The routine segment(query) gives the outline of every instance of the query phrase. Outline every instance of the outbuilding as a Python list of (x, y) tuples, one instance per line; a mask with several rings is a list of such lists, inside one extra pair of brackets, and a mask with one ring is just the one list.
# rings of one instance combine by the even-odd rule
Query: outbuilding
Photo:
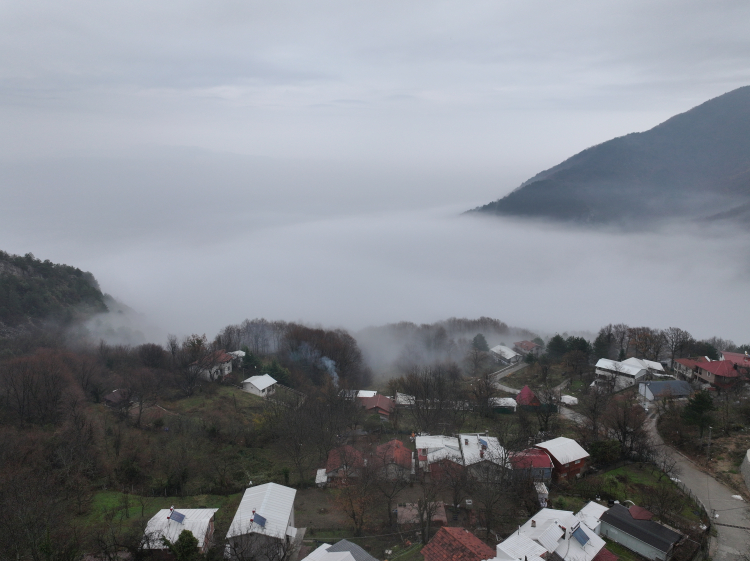
[(601, 535), (608, 538), (641, 555), (648, 559), (667, 561), (672, 556), (674, 547), (681, 539), (682, 535), (663, 525), (651, 520), (652, 514), (645, 509), (635, 506), (627, 508), (620, 504), (616, 504), (601, 515)]
[(264, 374), (262, 375), (254, 376), (247, 379), (242, 382), (242, 390), (261, 397), (267, 397), (275, 393), (275, 386), (278, 382), (268, 374)]
[(692, 388), (688, 382), (681, 380), (673, 380), (669, 381), (652, 381), (639, 383), (639, 394), (643, 396), (649, 401), (666, 399), (685, 398), (692, 395)]

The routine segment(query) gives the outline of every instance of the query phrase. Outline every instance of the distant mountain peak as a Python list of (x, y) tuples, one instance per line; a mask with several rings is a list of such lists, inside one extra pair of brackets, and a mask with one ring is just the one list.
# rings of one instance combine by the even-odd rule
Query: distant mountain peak
[(745, 86), (708, 101), (684, 113), (675, 116), (645, 132), (628, 134), (591, 147), (528, 180), (507, 196), (471, 211), (502, 215), (596, 224), (637, 223), (663, 219), (716, 220), (746, 220), (750, 213), (750, 86)]

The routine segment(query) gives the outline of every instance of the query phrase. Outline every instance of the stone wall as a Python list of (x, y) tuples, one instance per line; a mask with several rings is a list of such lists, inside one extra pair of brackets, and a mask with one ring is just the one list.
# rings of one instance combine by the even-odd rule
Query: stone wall
[(749, 491), (750, 489), (750, 450), (748, 450), (742, 462), (741, 467), (741, 472), (746, 485)]

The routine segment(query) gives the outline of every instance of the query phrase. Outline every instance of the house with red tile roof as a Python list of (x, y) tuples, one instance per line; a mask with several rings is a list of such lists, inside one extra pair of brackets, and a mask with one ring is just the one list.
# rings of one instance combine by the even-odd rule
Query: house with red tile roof
[(376, 448), (372, 460), (372, 465), (382, 470), (386, 478), (390, 480), (401, 479), (409, 479), (412, 472), (412, 451), (399, 440), (394, 439), (386, 443), (380, 445)]
[(325, 470), (326, 477), (329, 483), (343, 483), (349, 478), (358, 476), (361, 470), (365, 465), (365, 459), (363, 453), (349, 445), (346, 445), (330, 451), (327, 460)]
[(224, 349), (213, 352), (201, 360), (194, 363), (194, 367), (198, 368), (201, 377), (209, 381), (220, 379), (232, 372), (232, 363), (233, 357), (226, 353)]
[(524, 340), (524, 341), (515, 342), (513, 347), (515, 351), (523, 355), (527, 355), (531, 353), (538, 357), (542, 348), (540, 345), (531, 341)]
[(692, 381), (697, 375), (698, 364), (701, 362), (708, 362), (704, 357), (699, 357), (697, 358), (683, 358), (677, 359), (673, 362), (672, 366), (674, 370), (688, 381)]
[(719, 389), (725, 389), (730, 387), (736, 383), (740, 377), (739, 367), (730, 360), (722, 360), (720, 361), (712, 361), (697, 364), (697, 376), (699, 380), (706, 382)]
[(515, 399), (519, 406), (536, 407), (540, 407), (541, 405), (540, 401), (531, 389), (526, 384), (517, 395)]
[(750, 369), (750, 354), (747, 352), (743, 353), (739, 353), (729, 352), (724, 351), (721, 355), (722, 360), (728, 360), (732, 362), (739, 368), (745, 370), (746, 375)]
[(365, 409), (365, 410), (368, 415), (375, 414), (379, 414), (382, 419), (387, 420), (395, 407), (393, 400), (386, 396), (385, 396), (379, 394), (372, 397), (359, 397), (358, 399)]
[(467, 530), (463, 528), (451, 527), (442, 527), (430, 541), (421, 551), (425, 561), (482, 561), (495, 557), (495, 551)]

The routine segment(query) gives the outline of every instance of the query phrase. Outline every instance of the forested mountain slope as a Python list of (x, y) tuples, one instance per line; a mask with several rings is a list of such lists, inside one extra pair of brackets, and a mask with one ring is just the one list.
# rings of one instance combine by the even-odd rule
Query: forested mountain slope
[(596, 224), (619, 223), (642, 223), (662, 218), (728, 220), (747, 223), (750, 212), (750, 85), (733, 91), (706, 102), (645, 132), (626, 135), (584, 150), (554, 167), (536, 175), (504, 198), (475, 209), (480, 212), (512, 216), (535, 217)]

